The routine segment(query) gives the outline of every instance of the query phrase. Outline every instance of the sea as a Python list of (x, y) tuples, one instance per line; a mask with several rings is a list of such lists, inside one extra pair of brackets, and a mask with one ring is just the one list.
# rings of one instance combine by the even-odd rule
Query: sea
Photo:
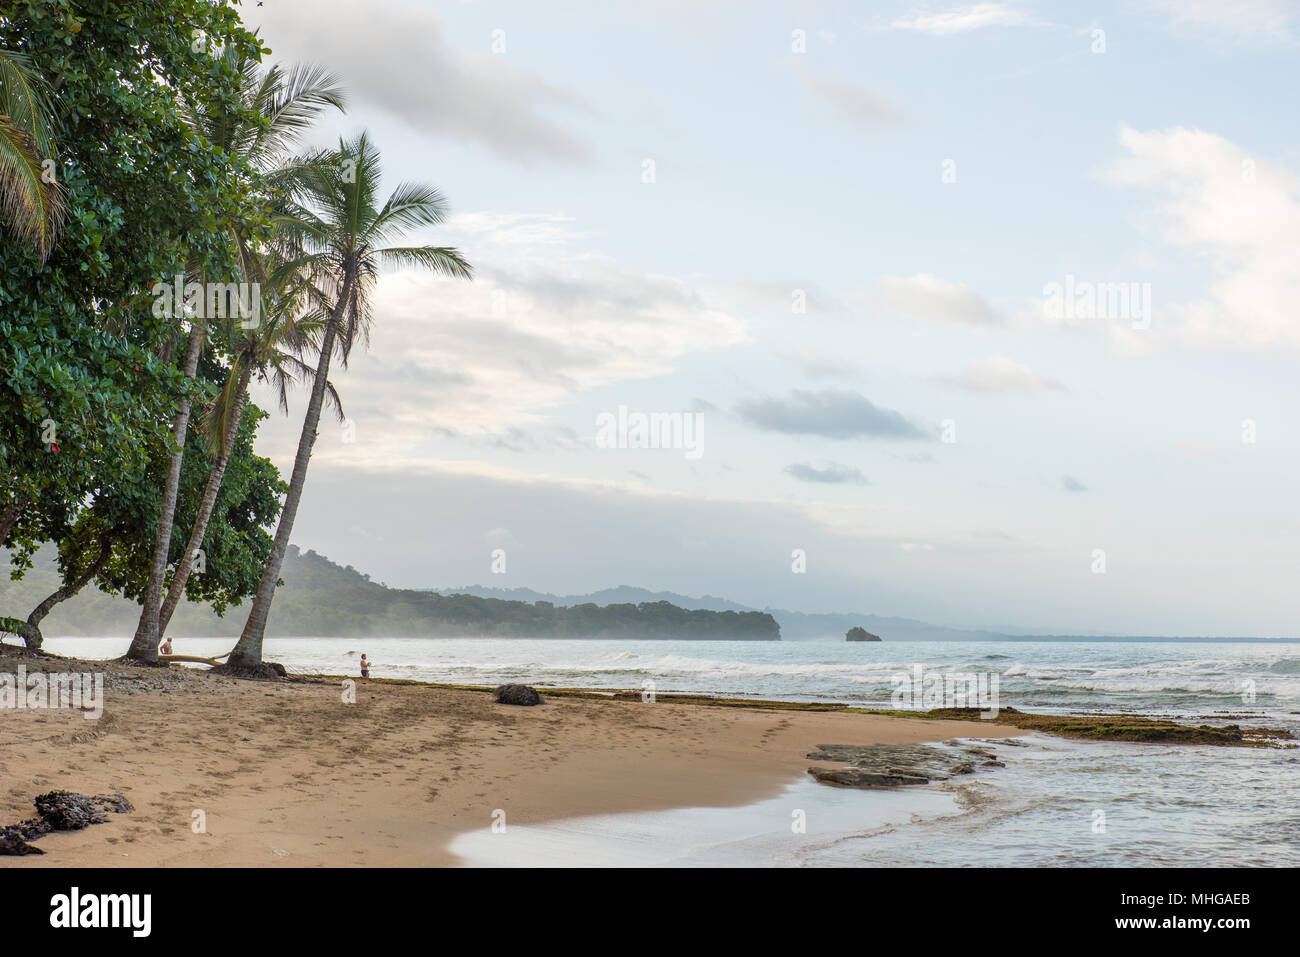
[[(973, 739), (1004, 764), (945, 782), (898, 790), (842, 789), (794, 776), (783, 794), (740, 808), (694, 808), (566, 819), (532, 827), (509, 826), (515, 839), (503, 842), (489, 829), (462, 834), (451, 848), (469, 865), (734, 866), (1300, 866), (1300, 749), (1082, 742), (1033, 733), (1015, 739)], [(374, 676), (479, 685), (520, 682), (547, 687), (713, 695), (893, 708), (917, 703), (909, 692), (917, 675), (959, 676), (953, 687), (997, 686), (998, 706), (1045, 713), (1126, 713), (1165, 717), (1192, 724), (1263, 726), (1292, 730), (1300, 742), (1300, 642), (1108, 639), (1100, 640), (918, 642), (593, 640), (338, 638), (285, 638), (266, 641), (265, 656), (296, 672), (356, 674), (361, 653), (368, 655)], [(126, 649), (124, 639), (50, 638), (49, 651), (83, 657), (116, 657)], [(176, 654), (211, 655), (231, 649), (234, 639), (174, 639)]]

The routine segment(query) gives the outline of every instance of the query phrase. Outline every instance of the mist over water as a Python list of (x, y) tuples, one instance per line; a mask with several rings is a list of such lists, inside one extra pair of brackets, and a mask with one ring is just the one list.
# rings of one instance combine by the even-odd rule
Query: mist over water
[[(488, 835), (466, 834), (454, 848), (474, 864), (518, 863), (531, 847), (537, 861), (555, 861), (558, 847), (573, 864), (954, 865), (1062, 865), (1271, 866), (1300, 864), (1300, 750), (1095, 743), (1034, 735), (988, 744), (1007, 767), (903, 792), (845, 791), (798, 779), (782, 797), (743, 808), (704, 808), (575, 820), (530, 829), (509, 843), (511, 860), (499, 859), (505, 846)], [(1125, 712), (1165, 716), (1196, 724), (1243, 723), (1300, 729), (1300, 643), (1154, 642), (748, 642), (473, 639), (294, 639), (268, 639), (265, 654), (293, 671), (356, 675), (360, 652), (372, 659), (374, 676), (482, 685), (521, 681), (537, 686), (640, 690), (650, 681), (656, 693), (699, 692), (731, 696), (892, 707), (893, 677), (921, 664), (927, 672), (997, 674), (1001, 706), (1044, 712)], [(46, 642), (54, 653), (107, 658), (123, 653), (125, 640), (70, 638)], [(230, 649), (234, 639), (174, 639), (176, 653), (216, 654)], [(807, 811), (808, 833), (797, 837), (789, 830), (792, 807)]]

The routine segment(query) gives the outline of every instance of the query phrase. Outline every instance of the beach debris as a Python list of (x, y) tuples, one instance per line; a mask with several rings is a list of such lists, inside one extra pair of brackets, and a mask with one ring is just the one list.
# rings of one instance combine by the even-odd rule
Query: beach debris
[(533, 706), (542, 704), (543, 700), (539, 693), (530, 686), (518, 684), (505, 684), (497, 687), (493, 693), (493, 700), (499, 703), (524, 706)]
[(994, 754), (985, 748), (923, 745), (832, 745), (818, 745), (818, 750), (807, 755), (810, 760), (848, 765), (840, 768), (809, 768), (807, 772), (819, 782), (835, 786), (878, 789), (922, 785), (974, 772), (977, 767), (1003, 767)]
[(45, 854), (42, 850), (28, 843), (16, 835), (8, 833), (0, 833), (0, 856), (20, 856)]
[(37, 816), (17, 824), (0, 827), (0, 856), (15, 856), (45, 853), (28, 843), (49, 832), (79, 830), (108, 820), (108, 813), (129, 813), (134, 809), (127, 799), (119, 794), (89, 796), (67, 791), (53, 791), (37, 796), (34, 800)]

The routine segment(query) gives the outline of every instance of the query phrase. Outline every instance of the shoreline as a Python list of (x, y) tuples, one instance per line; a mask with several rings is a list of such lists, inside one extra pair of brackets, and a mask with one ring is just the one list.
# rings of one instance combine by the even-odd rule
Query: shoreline
[(606, 814), (743, 806), (778, 796), (811, 765), (807, 755), (821, 744), (915, 744), (961, 737), (1009, 737), (1025, 732), (984, 722), (773, 708), (747, 702), (723, 707), (663, 699), (650, 704), (601, 694), (542, 689), (547, 704), (533, 708), (497, 704), (481, 690), (389, 679), (356, 680), (356, 703), (342, 702), (342, 676), (299, 677), (279, 682), (239, 680), (182, 668), (145, 668), (113, 662), (30, 656), (10, 647), (1, 657), (34, 671), (96, 670), (106, 674), (104, 714), (95, 722), (68, 710), (0, 711), (0, 826), (30, 818), (35, 795), (52, 790), (125, 795), (135, 809), (81, 831), (50, 833), (36, 842), (43, 856), (0, 857), (0, 867), (147, 866), (455, 866), (450, 844), (464, 832), (490, 828), (497, 817), (519, 826)]

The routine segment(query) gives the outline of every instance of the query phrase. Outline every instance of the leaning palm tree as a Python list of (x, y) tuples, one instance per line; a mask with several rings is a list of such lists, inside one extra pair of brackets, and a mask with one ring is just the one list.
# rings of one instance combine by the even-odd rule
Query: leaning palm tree
[(312, 255), (325, 316), (316, 371), (290, 481), (271, 551), (245, 625), (226, 667), (233, 671), (262, 671), (262, 646), (268, 615), (305, 483), (337, 339), (345, 367), (353, 347), (359, 341), (367, 345), (372, 318), (372, 291), (382, 265), (419, 266), (449, 277), (470, 279), (473, 270), (456, 249), (448, 247), (389, 245), (410, 230), (440, 225), (447, 215), (447, 204), (439, 190), (419, 184), (401, 183), (382, 205), (378, 205), (382, 169), (379, 152), (364, 132), (351, 141), (340, 141), (337, 152), (306, 164), (299, 200), (300, 246)]
[(65, 214), (66, 200), (64, 190), (53, 176), (50, 161), (55, 155), (51, 125), (52, 112), (46, 86), (26, 54), (0, 49), (0, 212), (10, 232), (19, 240), (32, 246), (42, 265), (51, 251)]
[[(345, 108), (345, 96), (334, 76), (311, 64), (300, 64), (286, 71), (275, 65), (263, 73), (259, 63), (229, 47), (218, 55), (222, 68), (240, 75), (240, 93), (235, 103), (189, 103), (184, 116), (194, 132), (232, 156), (237, 156), (264, 173), (272, 195), (268, 197), (273, 227), (277, 232), (287, 223), (281, 197), (299, 192), (298, 178), (305, 167), (299, 160), (286, 162), (290, 148), (326, 107)], [(175, 441), (180, 450), (170, 461), (151, 568), (137, 630), (126, 657), (156, 663), (160, 638), (188, 580), (195, 554), (202, 542), (228, 461), (228, 454), (217, 456), (189, 540), (167, 595), (163, 594), (175, 507), (174, 483), (178, 483), (186, 428), (178, 411)], [(266, 270), (266, 261), (239, 222), (228, 226), (230, 244), (246, 282), (270, 281), (269, 296), (293, 302), (297, 295), (281, 296), (276, 283), (299, 281), (295, 268)], [(218, 436), (221, 446), (237, 431), (254, 365), (233, 363), (225, 390), (224, 407), (229, 413)], [(274, 236), (272, 246), (289, 247), (281, 236)], [(188, 420), (188, 402), (183, 402), (186, 424)], [(186, 377), (194, 378), (187, 365)], [(265, 342), (276, 342), (273, 334)]]
[[(201, 425), (214, 458), (188, 542), (178, 561), (159, 614), (159, 634), (161, 639), (184, 592), (211, 518), (247, 402), (249, 385), (254, 376), (271, 386), (277, 396), (280, 409), (287, 415), (289, 387), (297, 381), (310, 381), (316, 370), (299, 358), (318, 338), (323, 325), (317, 313), (305, 311), (305, 301), (310, 290), (309, 278), (302, 275), (297, 263), (281, 261), (275, 269), (256, 269), (263, 289), (279, 290), (263, 298), (260, 323), (251, 329), (234, 322), (228, 336), (235, 353), (226, 383), (205, 412)], [(327, 383), (326, 396), (341, 420), (344, 412), (334, 385)], [(252, 257), (260, 268), (265, 256)]]

